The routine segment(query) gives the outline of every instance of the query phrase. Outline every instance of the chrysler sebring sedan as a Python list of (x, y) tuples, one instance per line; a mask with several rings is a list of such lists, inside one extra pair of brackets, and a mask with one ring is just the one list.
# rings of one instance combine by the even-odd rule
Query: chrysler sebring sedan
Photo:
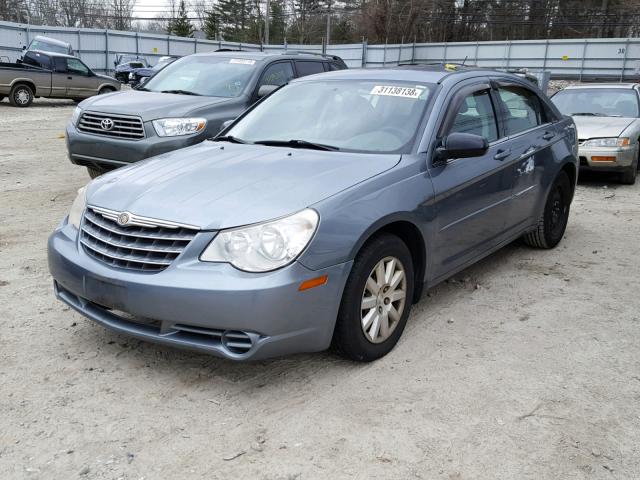
[(577, 177), (577, 146), (574, 123), (528, 82), (510, 74), (477, 69), (433, 66), (334, 72), (294, 80), (245, 112), (215, 138), (108, 173), (80, 189), (68, 215), (48, 239), (49, 265), (57, 297), (90, 319), (112, 330), (161, 344), (186, 348), (236, 360), (259, 359), (297, 352), (321, 351), (332, 345), (345, 356), (367, 362), (387, 354), (399, 340), (413, 305), (427, 289), (521, 236), (533, 247), (552, 248), (563, 238)]

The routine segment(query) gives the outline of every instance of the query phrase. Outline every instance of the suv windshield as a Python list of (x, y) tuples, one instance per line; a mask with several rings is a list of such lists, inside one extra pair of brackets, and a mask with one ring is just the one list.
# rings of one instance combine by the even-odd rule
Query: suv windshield
[(631, 89), (613, 88), (577, 88), (562, 90), (552, 97), (552, 101), (562, 113), (566, 115), (589, 116), (611, 116), (637, 118), (639, 114), (638, 96), (635, 90)]
[(164, 68), (150, 79), (145, 85), (145, 89), (156, 92), (169, 91), (184, 91), (199, 95), (218, 97), (236, 97), (240, 95), (247, 85), (259, 61), (244, 58), (240, 59), (228, 57), (210, 56), (189, 56), (177, 60)]
[(433, 86), (394, 81), (315, 80), (291, 84), (274, 93), (251, 111), (224, 135), (247, 143), (286, 144), (308, 149), (311, 144), (347, 151), (379, 153), (406, 153), (410, 150)]

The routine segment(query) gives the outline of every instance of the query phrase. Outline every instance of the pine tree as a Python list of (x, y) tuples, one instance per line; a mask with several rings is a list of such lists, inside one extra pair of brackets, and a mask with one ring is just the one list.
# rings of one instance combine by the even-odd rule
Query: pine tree
[(270, 44), (283, 44), (286, 37), (286, 21), (284, 0), (272, 0), (270, 6), (270, 21), (269, 28), (270, 32), (269, 39)]
[(220, 23), (219, 16), (215, 10), (205, 11), (205, 16), (203, 24), (203, 30), (205, 34), (207, 39), (211, 40), (215, 40), (219, 38), (220, 28)]
[(180, 2), (177, 17), (171, 21), (168, 27), (168, 33), (174, 35), (182, 37), (190, 37), (194, 34), (195, 29), (188, 17), (187, 7), (185, 0), (180, 0)]

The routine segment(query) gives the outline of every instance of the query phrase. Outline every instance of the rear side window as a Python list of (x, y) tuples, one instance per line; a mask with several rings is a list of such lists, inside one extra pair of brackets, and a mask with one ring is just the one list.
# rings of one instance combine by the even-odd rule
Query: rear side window
[(345, 67), (344, 66), (334, 62), (329, 62), (327, 65), (327, 71), (333, 71), (345, 69)]
[(323, 62), (315, 61), (295, 61), (298, 76), (303, 77), (305, 76), (319, 73), (324, 72)]
[(268, 66), (265, 70), (259, 83), (258, 87), (265, 85), (272, 85), (281, 86), (289, 82), (294, 76), (293, 68), (290, 62), (279, 62)]
[(535, 127), (544, 123), (541, 104), (536, 94), (525, 88), (513, 86), (515, 87), (500, 87), (498, 90), (499, 97), (502, 104), (502, 118), (504, 123), (506, 135), (512, 135)]
[(464, 99), (457, 112), (452, 126), (449, 133), (467, 133), (481, 136), (485, 138), (490, 142), (494, 141), (498, 139), (498, 133), (495, 113), (488, 89), (470, 94)]

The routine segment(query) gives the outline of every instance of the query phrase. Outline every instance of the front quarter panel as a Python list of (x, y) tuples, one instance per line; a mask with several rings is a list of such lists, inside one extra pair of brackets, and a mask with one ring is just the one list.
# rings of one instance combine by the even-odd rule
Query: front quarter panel
[(301, 263), (311, 269), (315, 270), (352, 260), (366, 241), (378, 230), (391, 223), (399, 221), (409, 222), (417, 226), (426, 241), (428, 222), (432, 215), (431, 202), (433, 195), (431, 181), (424, 167), (426, 163), (422, 156), (403, 156), (402, 160), (395, 168), (341, 192), (312, 206), (320, 213), (320, 222), (317, 233), (309, 246), (300, 259)]

